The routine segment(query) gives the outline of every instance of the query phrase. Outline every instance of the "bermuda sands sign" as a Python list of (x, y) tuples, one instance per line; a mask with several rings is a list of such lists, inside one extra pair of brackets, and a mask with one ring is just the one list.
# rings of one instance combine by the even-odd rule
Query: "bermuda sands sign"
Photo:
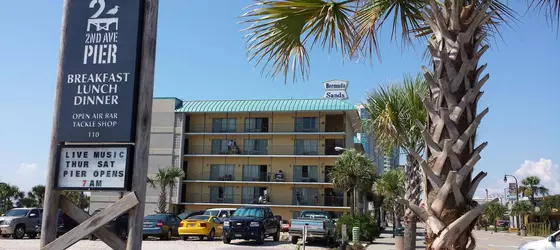
[(348, 87), (348, 81), (340, 80), (331, 80), (323, 83), (325, 92), (324, 94), (324, 98), (329, 99), (340, 99), (344, 100), (349, 98), (346, 91)]
[(140, 1), (104, 0), (82, 0), (78, 1), (70, 1), (70, 10), (67, 34), (67, 43), (63, 51), (64, 57), (64, 62), (62, 66), (63, 82), (59, 121), (59, 142), (133, 142), (136, 107), (136, 93), (138, 80), (139, 42), (141, 10)]

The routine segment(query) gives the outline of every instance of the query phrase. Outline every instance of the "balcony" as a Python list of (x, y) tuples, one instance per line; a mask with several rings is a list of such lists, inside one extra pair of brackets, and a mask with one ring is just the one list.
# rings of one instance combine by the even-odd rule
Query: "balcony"
[(184, 151), (185, 155), (211, 155), (236, 156), (240, 157), (245, 156), (260, 156), (264, 155), (291, 156), (327, 156), (337, 157), (341, 154), (333, 149), (335, 147), (306, 146), (281, 145), (269, 146), (261, 148), (251, 148), (248, 150), (244, 149), (243, 145), (238, 145), (236, 148), (232, 147), (213, 147), (209, 145), (193, 145), (191, 146), (187, 146)]
[(211, 124), (190, 124), (185, 127), (185, 133), (188, 134), (268, 134), (272, 133), (283, 134), (311, 134), (315, 133), (328, 134), (345, 134), (344, 126), (319, 126), (319, 124), (311, 126), (306, 126), (296, 125), (296, 123), (278, 123), (256, 124), (235, 123), (235, 125), (223, 126), (214, 126)]
[(233, 172), (229, 173), (214, 173), (211, 171), (202, 171), (201, 176), (196, 174), (196, 177), (192, 177), (196, 173), (190, 173), (186, 175), (186, 179), (182, 181), (186, 183), (205, 182), (213, 183), (211, 182), (227, 182), (244, 183), (261, 182), (281, 184), (292, 185), (296, 183), (324, 185), (331, 185), (331, 182), (323, 182), (319, 178), (318, 174), (312, 175), (314, 174), (295, 174), (290, 177), (285, 174), (280, 174), (276, 172), (262, 172), (251, 174), (235, 175)]
[(233, 195), (211, 196), (210, 193), (187, 193), (183, 203), (189, 204), (196, 203), (227, 204), (245, 204), (269, 206), (298, 207), (298, 206), (307, 207), (313, 207), (317, 206), (326, 207), (344, 207), (344, 201), (343, 197), (328, 197), (318, 196), (317, 198), (313, 197), (302, 197), (298, 200), (289, 195), (281, 195), (269, 194), (269, 200), (265, 202), (264, 200), (259, 199), (260, 195), (247, 194), (243, 195), (239, 191)]

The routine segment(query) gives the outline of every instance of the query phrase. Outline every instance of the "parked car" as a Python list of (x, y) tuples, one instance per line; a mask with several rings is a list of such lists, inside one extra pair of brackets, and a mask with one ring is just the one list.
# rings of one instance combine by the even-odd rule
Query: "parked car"
[(293, 219), (291, 220), (289, 232), (293, 244), (297, 244), (299, 238), (303, 237), (303, 232), (304, 226), (307, 226), (307, 239), (314, 240), (323, 240), (325, 245), (327, 245), (336, 238), (336, 230), (335, 223), (331, 216), (328, 212), (322, 211), (316, 211), (306, 210), (301, 213), (299, 218)]
[(5, 238), (12, 236), (12, 238), (17, 239), (21, 239), (27, 234), (29, 238), (33, 239), (37, 236), (36, 227), (38, 221), (41, 217), (42, 212), (42, 208), (15, 208), (10, 210), (0, 217), (0, 234)]
[[(57, 213), (57, 236), (58, 236), (62, 235), (71, 230), (79, 224), (69, 216), (64, 213), (59, 209)], [(41, 217), (37, 219), (37, 222), (35, 227), (35, 231), (38, 235), (39, 234), (41, 233), (42, 221), (42, 215), (41, 213)]]
[(223, 233), (223, 222), (217, 218), (212, 216), (206, 215), (196, 215), (182, 221), (179, 225), (179, 236), (181, 236), (183, 240), (187, 240), (190, 236), (198, 236), (201, 241), (206, 237), (208, 241), (213, 241), (216, 236), (221, 237)]
[(184, 212), (178, 215), (177, 216), (182, 220), (184, 220), (196, 215), (202, 215), (206, 212), (204, 211), (193, 211), (189, 212)]
[(144, 217), (143, 228), (143, 239), (147, 239), (149, 236), (153, 236), (158, 237), (161, 239), (170, 240), (174, 236), (178, 236), (178, 231), (179, 225), (181, 220), (177, 216), (173, 214), (152, 214)]
[[(129, 217), (128, 212), (124, 214), (120, 215), (116, 218), (105, 225), (109, 230), (113, 232), (121, 238), (121, 239), (126, 240), (128, 235), (128, 223)], [(96, 209), (92, 214), (92, 216), (98, 213), (104, 209)], [(98, 238), (93, 234), (88, 237), (91, 240), (95, 240)]]
[(497, 220), (496, 225), (498, 227), (507, 227), (505, 228), (509, 227), (509, 221), (507, 220)]
[(288, 220), (282, 220), (280, 224), (281, 224), (281, 232), (289, 232), (290, 226), (289, 222), (290, 223)]
[(215, 217), (219, 219), (223, 222), (224, 220), (224, 218), (229, 218), (236, 210), (236, 208), (212, 208), (214, 209), (209, 209), (205, 211), (203, 215), (209, 215)]
[(256, 240), (258, 244), (263, 244), (266, 237), (272, 236), (274, 241), (279, 241), (280, 235), (280, 222), (274, 216), (271, 209), (267, 207), (256, 207), (246, 206), (238, 209), (233, 213), (231, 217), (224, 222), (223, 227), (224, 233), (222, 239), (225, 244), (229, 244), (233, 239)]
[(560, 249), (560, 244), (558, 243), (560, 240), (560, 231), (557, 231), (548, 237), (544, 239), (534, 241), (526, 242), (520, 245), (518, 249), (521, 250), (543, 250), (556, 249)]

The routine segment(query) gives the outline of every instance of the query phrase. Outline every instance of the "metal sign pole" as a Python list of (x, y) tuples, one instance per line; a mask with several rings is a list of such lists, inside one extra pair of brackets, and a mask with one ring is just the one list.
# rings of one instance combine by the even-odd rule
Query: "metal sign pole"
[(304, 226), (302, 234), (304, 235), (302, 235), (303, 237), (302, 236), (303, 243), (303, 250), (305, 250), (306, 243), (307, 237), (307, 232), (308, 226), (307, 222)]

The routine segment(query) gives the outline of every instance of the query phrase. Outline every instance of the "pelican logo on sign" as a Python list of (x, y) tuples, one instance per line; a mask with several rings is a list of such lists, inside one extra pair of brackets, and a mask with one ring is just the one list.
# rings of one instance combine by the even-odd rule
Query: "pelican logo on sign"
[(329, 99), (344, 99), (342, 100), (348, 99), (348, 96), (346, 92), (348, 85), (348, 81), (340, 80), (331, 80), (323, 83), (325, 92), (324, 94), (324, 98)]

